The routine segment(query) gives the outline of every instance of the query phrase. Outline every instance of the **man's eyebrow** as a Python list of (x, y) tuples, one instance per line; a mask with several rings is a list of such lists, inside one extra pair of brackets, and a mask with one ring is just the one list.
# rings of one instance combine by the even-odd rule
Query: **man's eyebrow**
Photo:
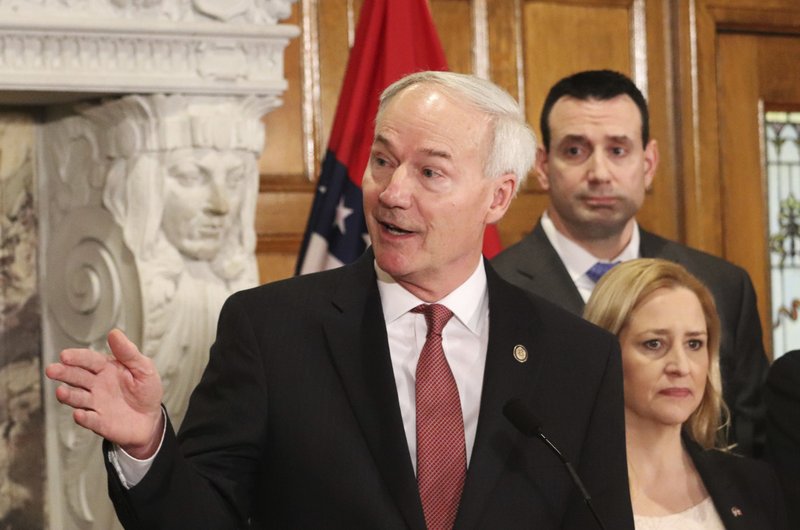
[(610, 140), (614, 142), (621, 143), (630, 143), (634, 141), (628, 136), (626, 135), (609, 135), (606, 137)]
[[(453, 158), (452, 154), (448, 151), (434, 148), (422, 148), (416, 149), (420, 153), (427, 156), (441, 158), (447, 160), (452, 160)], [(387, 138), (379, 133), (374, 136), (373, 144), (379, 144), (390, 149), (393, 143)]]
[(568, 134), (563, 137), (559, 143), (568, 142), (572, 142), (583, 143), (588, 144), (589, 142), (588, 138), (584, 135), (574, 134)]
[(380, 134), (376, 134), (373, 141), (373, 145), (378, 143), (383, 145), (387, 147), (391, 145), (391, 143), (387, 138)]
[(452, 160), (452, 156), (449, 152), (433, 148), (422, 148), (418, 150), (424, 154), (428, 156), (442, 158), (448, 160)]

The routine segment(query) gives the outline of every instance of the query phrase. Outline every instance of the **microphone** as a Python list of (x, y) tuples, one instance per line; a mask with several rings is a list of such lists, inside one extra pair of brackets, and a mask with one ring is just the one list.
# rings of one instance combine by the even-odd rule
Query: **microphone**
[(520, 398), (513, 398), (506, 403), (503, 408), (503, 413), (508, 420), (512, 423), (517, 430), (527, 437), (537, 437), (546, 444), (565, 466), (574, 483), (579, 490), (586, 504), (598, 525), (602, 530), (606, 529), (594, 508), (591, 501), (591, 497), (571, 464), (559, 450), (544, 434), (542, 430), (540, 421), (525, 404)]

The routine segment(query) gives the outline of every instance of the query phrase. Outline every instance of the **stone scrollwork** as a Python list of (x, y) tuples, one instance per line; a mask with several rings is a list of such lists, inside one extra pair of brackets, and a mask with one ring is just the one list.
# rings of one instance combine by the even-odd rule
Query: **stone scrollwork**
[[(23, 95), (25, 104), (56, 104), (42, 113), (35, 171), (39, 184), (39, 294), (42, 299), (42, 337), (44, 362), (53, 362), (62, 348), (76, 346), (104, 350), (106, 332), (120, 326), (155, 362), (165, 384), (165, 402), (176, 425), (182, 420), (189, 394), (205, 365), (219, 309), (230, 292), (257, 284), (254, 220), (258, 189), (258, 160), (265, 143), (262, 116), (277, 106), (286, 87), (283, 52), (290, 39), (300, 33), (296, 26), (283, 24), (297, 0), (0, 0), (0, 96)], [(42, 392), (46, 404), (47, 504), (49, 527), (70, 530), (107, 530), (119, 527), (105, 492), (99, 437), (75, 425), (68, 410), (58, 404), (51, 386)], [(80, 100), (95, 101), (81, 106), (61, 105)]]
[(44, 89), (56, 88), (64, 83), (55, 78), (60, 71), (74, 76), (71, 82), (79, 84), (97, 92), (108, 92), (123, 84), (139, 88), (161, 84), (165, 90), (199, 88), (209, 93), (232, 94), (258, 91), (278, 93), (286, 87), (279, 73), (282, 69), (284, 41), (242, 37), (189, 35), (174, 38), (147, 36), (136, 34), (121, 35), (111, 40), (97, 41), (94, 36), (77, 33), (63, 34), (42, 32), (21, 37), (10, 31), (3, 31), (0, 22), (0, 73), (21, 69), (30, 71), (24, 80), (7, 79), (0, 82), (0, 87), (15, 88), (34, 87)]
[[(123, 239), (122, 231), (101, 202), (105, 179), (105, 163), (100, 157), (99, 131), (86, 120), (77, 116), (70, 116), (43, 127), (42, 141), (51, 148), (45, 151), (41, 164), (47, 190), (42, 231), (47, 243), (43, 248), (44, 271), (43, 292), (46, 309), (45, 320), (49, 325), (46, 341), (53, 356), (60, 348), (71, 346), (89, 347), (101, 351), (105, 350), (105, 335), (113, 326), (122, 329), (137, 341), (142, 337), (142, 309), (140, 280), (133, 256)], [(111, 505), (97, 496), (97, 485), (105, 479), (102, 462), (98, 457), (102, 444), (98, 437), (75, 424), (68, 409), (55, 405), (48, 412), (48, 471), (51, 492), (56, 504), (50, 507), (51, 528), (109, 530), (118, 528)]]
[(220, 2), (216, 0), (194, 0), (193, 3), (196, 10), (210, 17), (222, 20), (230, 20), (238, 17), (253, 23), (273, 23), (286, 18), (290, 15), (292, 1), (286, 0), (230, 0), (226, 2)]
[(141, 324), (141, 317), (138, 311), (124, 311), (122, 307), (140, 307), (139, 281), (136, 269), (131, 266), (130, 252), (122, 241), (121, 232), (108, 212), (99, 208), (86, 207), (74, 210), (64, 217), (61, 224), (51, 238), (47, 266), (47, 286), (49, 305), (59, 310), (53, 312), (54, 319), (65, 334), (76, 344), (92, 345), (101, 349), (108, 331), (114, 327), (121, 327), (137, 334)]
[[(259, 175), (256, 163), (266, 141), (261, 117), (281, 102), (276, 96), (221, 96), (130, 95), (97, 105), (79, 106), (77, 114), (47, 125), (44, 141), (52, 146), (45, 172), (56, 177), (51, 184), (49, 245), (46, 254), (47, 304), (60, 346), (79, 345), (103, 350), (106, 333), (113, 327), (122, 327), (148, 356), (152, 357), (164, 382), (164, 402), (175, 425), (181, 424), (189, 396), (204, 369), (221, 305), (232, 292), (257, 284), (254, 224)], [(95, 486), (104, 476), (98, 437), (72, 424), (70, 411), (63, 407), (57, 410), (58, 476), (71, 478), (61, 482), (67, 520), (58, 527), (104, 530), (116, 524), (105, 492)]]
[(273, 25), (286, 18), (291, 14), (291, 5), (297, 0), (3, 0), (0, 4), (0, 12), (23, 14), (39, 12), (58, 13), (74, 16), (76, 10), (101, 15), (117, 17), (157, 19), (171, 21), (188, 21), (205, 20)]
[[(293, 0), (0, 0), (0, 90), (46, 90), (106, 93), (135, 92), (176, 92), (218, 94), (280, 94), (286, 87), (283, 77), (283, 51), (290, 38), (299, 34), (296, 27), (277, 23), (290, 15)], [(87, 18), (95, 20), (91, 25), (86, 23)]]

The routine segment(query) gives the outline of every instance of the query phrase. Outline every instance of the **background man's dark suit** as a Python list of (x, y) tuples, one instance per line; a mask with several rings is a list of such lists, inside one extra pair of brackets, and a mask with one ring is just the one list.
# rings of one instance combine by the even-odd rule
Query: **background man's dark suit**
[[(665, 239), (640, 229), (640, 257), (667, 259), (681, 264), (706, 284), (713, 293), (722, 324), (722, 335), (720, 359), (724, 398), (731, 411), (732, 421), (731, 440), (739, 444), (737, 450), (743, 454), (759, 456), (763, 449), (764, 439), (764, 408), (762, 396), (762, 386), (765, 380), (768, 364), (763, 347), (762, 334), (752, 282), (744, 270), (724, 260)], [(557, 304), (578, 315), (583, 311), (584, 303), (567, 270), (544, 232), (540, 222), (533, 231), (519, 242), (499, 254), (492, 262), (496, 270), (507, 281)]]
[(776, 359), (770, 368), (764, 397), (767, 408), (767, 457), (774, 465), (785, 492), (789, 517), (792, 528), (800, 528), (800, 350), (793, 350)]
[[(401, 419), (371, 251), (354, 265), (327, 272), (300, 277), (235, 294), (224, 306), (208, 369), (194, 394), (179, 438), (170, 429), (149, 473), (132, 490), (123, 490), (115, 471), (109, 467), (109, 489), (125, 528), (233, 528), (250, 517), (254, 528), (424, 529), (423, 514)], [(632, 528), (625, 455), (620, 353), (613, 337), (545, 301), (532, 297), (501, 280), (487, 263), (490, 333), (477, 434), (455, 528), (517, 529), (593, 529), (595, 524), (560, 462), (540, 441), (522, 438), (502, 415), (504, 402), (520, 395), (539, 417), (547, 434), (575, 465), (608, 529)], [(516, 345), (526, 346), (529, 357), (524, 363), (512, 356)]]
[(785, 503), (778, 479), (774, 471), (767, 463), (726, 453), (716, 450), (705, 450), (685, 436), (684, 444), (727, 530), (749, 530), (753, 529), (782, 530), (789, 528), (786, 518)]

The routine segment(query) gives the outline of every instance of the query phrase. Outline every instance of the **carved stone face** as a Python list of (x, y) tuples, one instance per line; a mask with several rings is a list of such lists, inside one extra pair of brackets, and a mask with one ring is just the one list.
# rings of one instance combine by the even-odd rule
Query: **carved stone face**
[(167, 173), (164, 190), (164, 211), (162, 221), (162, 228), (167, 238), (185, 257), (196, 260), (212, 260), (221, 248), (240, 209), (244, 194), (246, 177), (249, 171), (255, 171), (253, 154), (246, 151), (220, 151), (208, 148), (180, 149), (169, 153), (166, 163)]

